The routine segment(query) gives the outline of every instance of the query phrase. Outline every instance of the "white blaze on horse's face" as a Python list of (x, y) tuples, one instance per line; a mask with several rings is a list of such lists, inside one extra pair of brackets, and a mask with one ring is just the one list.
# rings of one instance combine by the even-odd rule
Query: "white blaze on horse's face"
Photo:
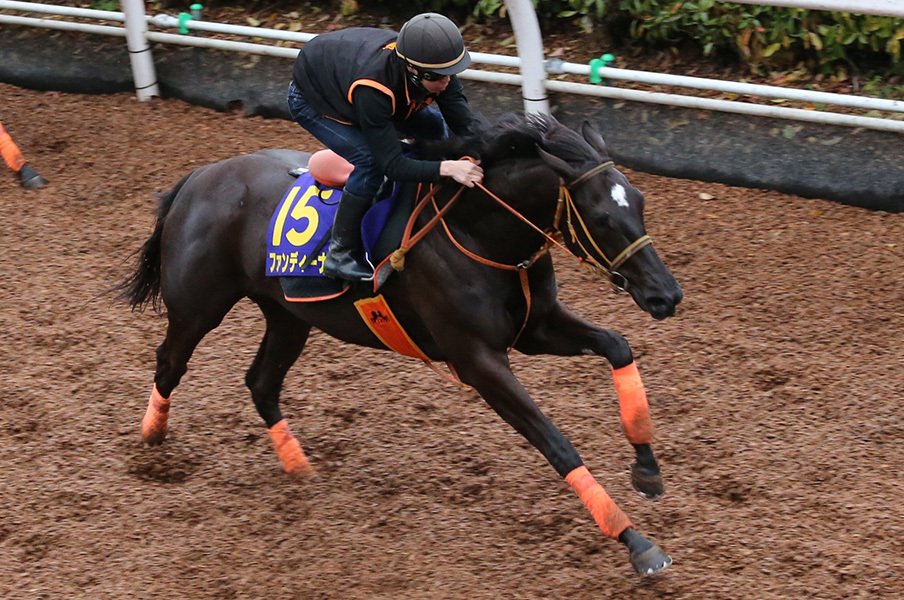
[(627, 199), (626, 192), (625, 188), (620, 184), (614, 184), (611, 189), (611, 196), (614, 201), (621, 207), (625, 208), (629, 207), (629, 203)]

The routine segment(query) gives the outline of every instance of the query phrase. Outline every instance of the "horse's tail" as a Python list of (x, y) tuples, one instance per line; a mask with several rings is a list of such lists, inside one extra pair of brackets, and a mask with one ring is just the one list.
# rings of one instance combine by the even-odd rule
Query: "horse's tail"
[(138, 257), (136, 270), (113, 289), (118, 292), (117, 298), (128, 302), (132, 310), (143, 310), (149, 303), (156, 312), (160, 309), (161, 261), (161, 239), (166, 218), (179, 192), (192, 173), (181, 179), (171, 190), (160, 197), (157, 212), (157, 216), (153, 232), (140, 249), (134, 254)]

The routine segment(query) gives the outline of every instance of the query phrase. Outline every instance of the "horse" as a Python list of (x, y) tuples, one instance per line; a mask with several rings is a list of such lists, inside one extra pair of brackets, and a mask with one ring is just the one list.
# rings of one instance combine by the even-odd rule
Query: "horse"
[[(636, 452), (631, 471), (632, 486), (645, 497), (655, 499), (664, 493), (661, 472), (652, 448), (652, 426), (646, 393), (628, 342), (621, 334), (581, 319), (557, 298), (557, 284), (549, 247), (558, 244), (628, 292), (638, 306), (659, 321), (673, 315), (683, 296), (680, 286), (654, 250), (643, 222), (644, 197), (612, 162), (602, 136), (586, 121), (578, 132), (547, 116), (504, 117), (474, 136), (422, 149), (426, 158), (473, 156), (485, 170), (484, 182), (475, 187), (433, 186), (428, 195), (419, 184), (404, 185), (401, 192), (422, 198), (411, 216), (401, 245), (390, 257), (396, 270), (379, 288), (409, 337), (431, 361), (445, 361), (460, 382), (476, 390), (491, 408), (538, 450), (575, 491), (604, 534), (626, 545), (633, 570), (642, 575), (657, 573), (672, 564), (670, 556), (641, 533), (594, 478), (571, 443), (541, 411), (510, 369), (509, 352), (513, 349), (527, 355), (598, 355), (610, 362), (624, 433)], [(258, 305), (266, 322), (265, 334), (245, 378), (257, 411), (265, 423), (285, 473), (311, 476), (313, 469), (279, 408), (279, 395), (285, 375), (302, 352), (312, 326), (347, 343), (385, 350), (385, 346), (356, 312), (355, 302), (374, 296), (373, 283), (353, 283), (345, 293), (328, 300), (300, 303), (287, 300), (277, 278), (264, 276), (267, 222), (288, 185), (287, 171), (310, 160), (308, 152), (271, 149), (210, 163), (189, 173), (160, 198), (154, 230), (137, 253), (137, 269), (117, 286), (134, 311), (165, 306), (168, 323), (164, 340), (157, 349), (154, 383), (142, 426), (143, 440), (152, 445), (164, 442), (171, 397), (196, 346), (244, 296)]]

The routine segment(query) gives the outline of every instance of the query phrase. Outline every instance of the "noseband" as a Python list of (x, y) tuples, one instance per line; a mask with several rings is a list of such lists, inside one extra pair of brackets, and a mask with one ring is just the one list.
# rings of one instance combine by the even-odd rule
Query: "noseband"
[[(645, 234), (641, 236), (621, 251), (615, 258), (610, 260), (606, 254), (599, 246), (591, 234), (572, 197), (571, 193), (573, 189), (599, 174), (607, 172), (614, 168), (614, 162), (610, 160), (590, 169), (567, 184), (560, 179), (560, 192), (556, 214), (553, 225), (554, 230), (561, 231), (560, 226), (561, 213), (564, 205), (566, 215), (565, 219), (572, 243), (578, 247), (583, 255), (578, 257), (587, 264), (589, 268), (600, 273), (605, 273), (616, 288), (623, 291), (628, 288), (628, 279), (616, 270), (635, 254), (648, 245), (653, 244), (650, 236)], [(578, 236), (572, 219), (573, 215), (585, 237), (589, 242), (591, 249), (586, 248)]]

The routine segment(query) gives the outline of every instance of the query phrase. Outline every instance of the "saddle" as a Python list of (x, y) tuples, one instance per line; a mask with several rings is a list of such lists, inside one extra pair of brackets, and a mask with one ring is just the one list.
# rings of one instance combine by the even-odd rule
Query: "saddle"
[(306, 166), (299, 166), (288, 171), (289, 175), (297, 178), (309, 171), (316, 181), (328, 187), (335, 188), (342, 188), (355, 167), (342, 157), (330, 149), (323, 149), (312, 154)]
[[(321, 150), (311, 155), (307, 165), (287, 171), (295, 179), (274, 211), (267, 232), (267, 248), (266, 275), (278, 277), (286, 299), (290, 301), (311, 302), (338, 297), (350, 288), (349, 282), (325, 277), (322, 272), (322, 263), (328, 247), (331, 227), (344, 185), (354, 168), (349, 162), (331, 150)], [(413, 209), (414, 195), (400, 193), (402, 185), (386, 181), (377, 196), (377, 200), (362, 219), (362, 240), (367, 260), (373, 265), (379, 265), (400, 243), (407, 219)], [(393, 269), (382, 269), (375, 276), (374, 291), (384, 284)]]

